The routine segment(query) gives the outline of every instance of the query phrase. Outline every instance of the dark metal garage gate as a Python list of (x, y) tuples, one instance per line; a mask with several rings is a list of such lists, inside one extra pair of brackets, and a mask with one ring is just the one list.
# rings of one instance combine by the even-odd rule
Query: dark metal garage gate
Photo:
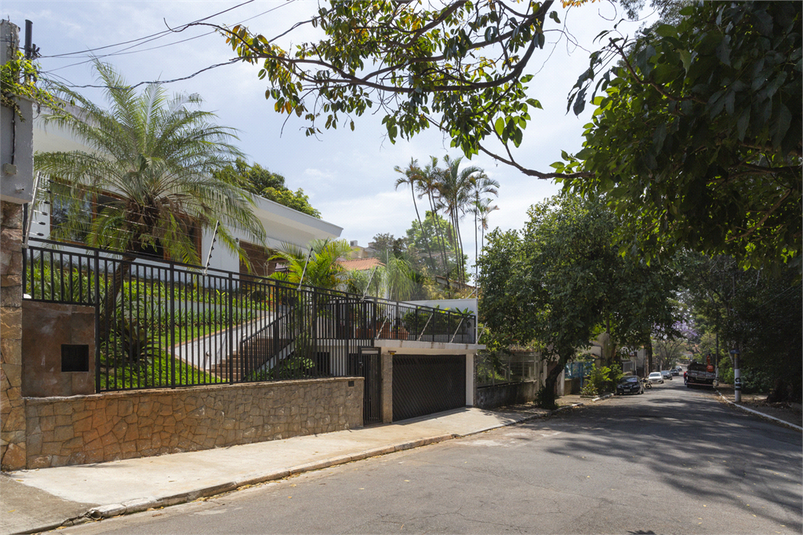
[(405, 355), (395, 355), (393, 359), (393, 420), (397, 421), (460, 407), (464, 407), (466, 403), (466, 360), (464, 355), (411, 356)]

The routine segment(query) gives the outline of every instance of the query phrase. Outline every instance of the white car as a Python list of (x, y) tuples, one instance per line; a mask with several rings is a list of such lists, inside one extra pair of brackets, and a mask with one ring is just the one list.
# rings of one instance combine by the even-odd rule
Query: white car
[(648, 380), (652, 383), (658, 383), (663, 384), (664, 380), (661, 372), (651, 372), (648, 377)]

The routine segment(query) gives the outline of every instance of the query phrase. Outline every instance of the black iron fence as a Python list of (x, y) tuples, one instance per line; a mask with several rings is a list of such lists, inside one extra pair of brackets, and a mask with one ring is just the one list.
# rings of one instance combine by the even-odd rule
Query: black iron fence
[(313, 287), (298, 287), (274, 280), (161, 260), (143, 256), (112, 254), (105, 251), (44, 240), (31, 240), (23, 255), (24, 291), (26, 299), (95, 307), (95, 367), (97, 391), (186, 386), (349, 375), (349, 359), (379, 339), (388, 339), (456, 343), (475, 343), (475, 317), (469, 313), (408, 304)]

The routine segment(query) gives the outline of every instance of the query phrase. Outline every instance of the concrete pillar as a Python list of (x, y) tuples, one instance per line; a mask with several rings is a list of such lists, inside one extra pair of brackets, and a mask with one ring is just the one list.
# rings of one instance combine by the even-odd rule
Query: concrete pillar
[(0, 431), (0, 465), (3, 470), (14, 470), (26, 467), (26, 425), (24, 401), (21, 394), (22, 372), (22, 222), (23, 205), (0, 201), (0, 420), (2, 424)]
[(465, 355), (465, 366), (466, 374), (465, 378), (466, 384), (466, 406), (474, 406), (476, 389), (475, 385), (476, 367), (475, 353), (469, 353)]
[(393, 370), (393, 356), (395, 352), (389, 352), (384, 349), (380, 355), (381, 381), (381, 417), (383, 423), (391, 423), (393, 420), (393, 394), (392, 390)]
[[(26, 468), (26, 424), (24, 400), (21, 390), (22, 373), (22, 264), (23, 204), (30, 202), (32, 197), (33, 173), (32, 102), (22, 99), (16, 99), (19, 109), (20, 118), (11, 107), (0, 106), (0, 420), (0, 469), (5, 470)], [(5, 63), (15, 55), (19, 46), (19, 27), (3, 19), (0, 23), (0, 62)]]

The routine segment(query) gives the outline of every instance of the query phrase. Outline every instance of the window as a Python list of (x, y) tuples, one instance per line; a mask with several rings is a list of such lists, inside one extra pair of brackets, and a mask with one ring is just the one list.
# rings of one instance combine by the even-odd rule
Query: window
[(241, 240), (240, 245), (244, 251), (251, 265), (252, 271), (249, 273), (246, 263), (240, 258), (239, 274), (251, 274), (263, 277), (267, 277), (276, 271), (277, 261), (268, 261), (273, 254), (273, 252), (261, 246), (242, 241)]

